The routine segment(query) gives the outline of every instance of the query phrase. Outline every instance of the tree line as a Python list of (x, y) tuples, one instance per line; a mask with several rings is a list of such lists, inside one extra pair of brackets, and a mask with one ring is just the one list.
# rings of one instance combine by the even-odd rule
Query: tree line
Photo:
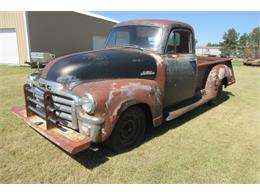
[(260, 27), (256, 27), (249, 33), (245, 33), (240, 36), (240, 33), (238, 32), (233, 28), (228, 29), (224, 34), (223, 37), (223, 41), (219, 43), (208, 43), (207, 46), (220, 46), (222, 47), (221, 51), (223, 56), (232, 56), (246, 58), (260, 58)]

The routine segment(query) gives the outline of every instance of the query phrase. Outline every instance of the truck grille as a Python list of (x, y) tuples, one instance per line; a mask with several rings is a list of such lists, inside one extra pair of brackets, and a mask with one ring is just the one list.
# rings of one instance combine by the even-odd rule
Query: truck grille
[[(52, 99), (54, 104), (55, 114), (57, 116), (59, 125), (65, 126), (73, 129), (77, 129), (78, 125), (76, 115), (75, 103), (73, 99), (70, 97), (54, 93), (52, 93)], [(28, 90), (32, 95), (27, 99), (35, 105), (35, 107), (31, 106), (27, 107), (39, 116), (43, 118), (45, 118), (44, 102), (44, 94), (45, 90), (35, 85), (34, 85)]]

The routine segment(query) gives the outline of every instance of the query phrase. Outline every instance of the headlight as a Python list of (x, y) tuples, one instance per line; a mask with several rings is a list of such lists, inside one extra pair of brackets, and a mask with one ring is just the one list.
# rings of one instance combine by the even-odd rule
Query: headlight
[(92, 95), (88, 93), (85, 93), (83, 97), (80, 100), (81, 106), (84, 111), (90, 114), (94, 112), (96, 107), (96, 104), (94, 100)]

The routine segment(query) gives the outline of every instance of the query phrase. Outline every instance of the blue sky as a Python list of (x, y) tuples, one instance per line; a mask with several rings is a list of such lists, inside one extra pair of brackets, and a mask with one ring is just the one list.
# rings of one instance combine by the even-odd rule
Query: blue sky
[(205, 45), (209, 42), (216, 43), (222, 41), (222, 37), (224, 33), (227, 29), (232, 27), (242, 34), (246, 32), (251, 32), (254, 27), (260, 26), (260, 12), (239, 12), (235, 11), (225, 12), (196, 12), (174, 11), (170, 12), (164, 11), (158, 11), (154, 12), (146, 11), (139, 12), (133, 11), (99, 11), (94, 13), (101, 15), (120, 21), (135, 19), (169, 19), (182, 21), (191, 24), (194, 28), (199, 47), (200, 46)]

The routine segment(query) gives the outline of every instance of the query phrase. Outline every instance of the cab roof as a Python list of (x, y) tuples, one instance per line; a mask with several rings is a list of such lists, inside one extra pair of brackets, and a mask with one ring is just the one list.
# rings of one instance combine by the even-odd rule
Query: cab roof
[(192, 29), (192, 26), (186, 23), (180, 22), (181, 21), (169, 20), (151, 19), (145, 19), (141, 20), (132, 20), (121, 22), (113, 26), (116, 27), (122, 26), (135, 25), (146, 25), (150, 26), (167, 27), (171, 27), (173, 26), (187, 28)]

